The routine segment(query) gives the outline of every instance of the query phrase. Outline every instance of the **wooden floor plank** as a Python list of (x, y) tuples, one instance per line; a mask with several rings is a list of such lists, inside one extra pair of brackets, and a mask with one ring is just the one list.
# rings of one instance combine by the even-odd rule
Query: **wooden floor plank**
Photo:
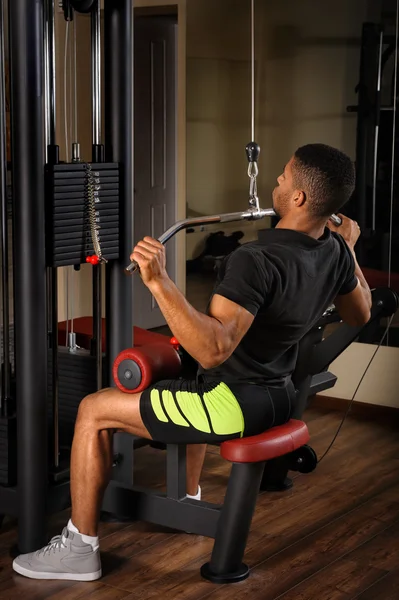
[(130, 595), (125, 591), (107, 586), (100, 582), (81, 583), (69, 582), (45, 581), (23, 579), (17, 576), (8, 580), (1, 586), (0, 596), (0, 600), (81, 600), (85, 599), (96, 600), (124, 600)]
[[(69, 582), (39, 582), (22, 578), (12, 572), (9, 551), (17, 539), (15, 522), (9, 521), (0, 530), (0, 600), (27, 599), (76, 600), (87, 597), (91, 600), (145, 600), (154, 598), (188, 600), (218, 600), (245, 595), (252, 600), (274, 600), (279, 597), (290, 600), (352, 600), (357, 596), (362, 600), (379, 600), (378, 593), (382, 600), (398, 599), (395, 579), (399, 571), (393, 544), (399, 537), (395, 522), (399, 520), (399, 440), (394, 427), (365, 419), (349, 418), (332, 450), (313, 473), (307, 475), (295, 474), (294, 489), (284, 493), (260, 493), (244, 560), (253, 568), (249, 579), (235, 586), (216, 586), (200, 578), (199, 568), (210, 556), (214, 540), (193, 536), (144, 523), (100, 523), (100, 534), (104, 576), (100, 582), (85, 584)], [(221, 458), (217, 447), (209, 447), (201, 484), (204, 500), (220, 503), (223, 499), (231, 466)], [(146, 447), (137, 452), (134, 471), (141, 483), (163, 489), (165, 485), (165, 452)], [(339, 413), (325, 414), (321, 409), (309, 409), (307, 413), (312, 438), (311, 445), (321, 454), (329, 444), (341, 420)], [(49, 535), (58, 534), (69, 518), (69, 510), (49, 518)]]
[(399, 596), (399, 569), (390, 572), (364, 591), (358, 595), (352, 600), (398, 600)]
[(289, 593), (281, 596), (282, 600), (293, 600), (302, 595), (308, 597), (313, 589), (320, 589), (320, 586), (327, 585), (352, 598), (367, 590), (369, 594), (374, 585), (380, 585), (390, 571), (397, 574), (399, 569), (399, 554), (398, 550), (399, 530), (399, 520), (395, 523), (387, 526), (384, 530), (348, 553), (318, 573), (309, 580), (303, 582)]
[[(182, 566), (190, 568), (191, 563), (198, 560), (198, 556), (209, 557), (213, 544), (213, 539), (185, 534), (177, 534), (176, 536), (167, 538), (163, 543), (151, 547), (134, 556), (132, 560), (124, 562), (118, 569), (114, 569), (104, 576), (103, 582), (107, 584), (138, 593), (140, 598), (151, 597), (154, 593), (160, 596), (164, 585), (177, 584)], [(198, 569), (196, 572), (198, 580)]]
[(342, 600), (349, 600), (354, 596), (337, 587), (336, 583), (341, 581), (346, 582), (352, 579), (355, 583), (357, 589), (366, 588), (384, 575), (384, 572), (375, 569), (371, 569), (356, 563), (346, 562), (341, 564), (333, 571), (333, 575), (329, 572), (323, 572), (323, 576), (319, 578), (313, 578), (287, 593), (273, 598), (273, 600), (305, 600), (315, 599)]
[[(252, 599), (272, 600), (332, 563), (339, 557), (347, 554), (377, 534), (385, 531), (387, 527), (399, 520), (399, 483), (380, 495), (378, 499), (372, 498), (361, 506), (303, 539), (289, 546), (284, 535), (263, 540), (263, 552), (272, 556), (252, 569), (250, 579), (240, 584), (236, 584), (234, 588), (246, 594)], [(217, 587), (214, 591), (209, 592), (209, 584), (198, 581), (198, 574), (191, 572), (194, 567), (198, 569), (204, 560), (202, 559), (195, 564), (181, 565), (179, 576), (182, 580), (177, 586), (173, 585), (175, 578), (165, 587), (164, 582), (156, 585), (158, 590), (166, 600), (177, 597), (181, 600), (197, 600), (207, 593), (211, 594), (211, 600), (224, 600), (230, 598), (231, 586)], [(250, 541), (248, 558), (256, 560), (260, 550), (257, 544), (251, 548)], [(373, 565), (374, 578), (369, 582), (373, 582), (381, 576), (380, 565)], [(142, 590), (140, 598), (150, 598), (152, 595), (144, 595)]]

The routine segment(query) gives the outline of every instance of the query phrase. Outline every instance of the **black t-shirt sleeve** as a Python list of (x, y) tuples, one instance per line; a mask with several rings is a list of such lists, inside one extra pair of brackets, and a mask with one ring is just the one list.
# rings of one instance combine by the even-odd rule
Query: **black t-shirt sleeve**
[(358, 279), (355, 275), (355, 263), (354, 258), (352, 254), (345, 241), (341, 237), (340, 242), (342, 250), (342, 255), (344, 264), (343, 272), (345, 273), (345, 278), (343, 283), (337, 295), (345, 295), (351, 293), (356, 287), (358, 283)]
[(260, 308), (265, 302), (270, 286), (271, 272), (259, 264), (259, 260), (255, 253), (254, 253), (244, 247), (236, 250), (227, 258), (224, 275), (219, 284), (215, 287), (214, 293), (222, 296), (232, 301), (246, 309), (255, 316)]

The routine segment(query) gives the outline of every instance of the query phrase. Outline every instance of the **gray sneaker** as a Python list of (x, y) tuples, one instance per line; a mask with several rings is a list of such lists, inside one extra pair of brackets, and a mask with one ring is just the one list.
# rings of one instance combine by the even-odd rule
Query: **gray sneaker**
[(13, 562), (13, 570), (26, 577), (36, 579), (51, 579), (85, 581), (92, 581), (100, 578), (102, 574), (99, 548), (94, 552), (92, 546), (84, 542), (81, 535), (70, 531), (65, 527), (61, 535), (52, 538), (49, 544), (36, 552), (18, 556)]

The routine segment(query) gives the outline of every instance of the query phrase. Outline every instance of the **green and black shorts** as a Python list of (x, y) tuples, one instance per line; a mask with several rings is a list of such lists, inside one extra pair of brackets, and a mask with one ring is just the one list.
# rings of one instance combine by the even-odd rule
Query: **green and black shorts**
[(223, 382), (198, 376), (197, 380), (162, 380), (151, 386), (142, 393), (140, 401), (140, 410), (143, 421), (153, 440), (165, 443), (218, 443), (231, 439), (256, 435), (274, 426), (283, 424), (290, 419), (295, 401), (295, 390), (292, 383), (283, 388), (274, 388), (236, 382), (227, 384)]

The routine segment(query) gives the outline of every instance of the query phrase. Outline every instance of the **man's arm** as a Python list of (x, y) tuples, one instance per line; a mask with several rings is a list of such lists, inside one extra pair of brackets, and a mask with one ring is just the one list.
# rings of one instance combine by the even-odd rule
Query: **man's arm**
[(214, 295), (210, 304), (208, 315), (198, 312), (188, 301), (169, 278), (149, 287), (173, 334), (189, 354), (205, 369), (210, 369), (224, 362), (233, 352), (253, 322), (254, 316), (245, 309), (220, 295)]
[(337, 296), (334, 303), (343, 321), (352, 326), (363, 326), (369, 321), (371, 314), (372, 298), (370, 289), (358, 263), (355, 252), (354, 247), (360, 234), (360, 229), (357, 223), (349, 219), (343, 215), (339, 215), (343, 221), (341, 227), (336, 227), (329, 223), (328, 227), (341, 235), (347, 244), (353, 256), (355, 268), (354, 275), (357, 279), (358, 283), (354, 290), (349, 293)]
[(166, 273), (165, 247), (156, 240), (147, 237), (136, 246), (130, 260), (135, 260), (140, 268), (140, 274), (143, 281), (153, 295), (173, 334), (185, 349), (203, 368), (208, 369), (216, 366), (227, 360), (248, 330), (253, 321), (254, 317), (249, 311), (232, 301), (218, 294), (213, 295), (207, 316), (193, 308)]
[[(340, 316), (344, 322), (354, 327), (360, 327), (367, 324), (370, 319), (371, 313), (371, 293), (366, 281), (367, 289), (363, 286), (360, 276), (358, 278), (358, 284), (354, 290), (348, 294), (337, 296), (334, 302)], [(355, 275), (357, 276), (356, 270)]]

